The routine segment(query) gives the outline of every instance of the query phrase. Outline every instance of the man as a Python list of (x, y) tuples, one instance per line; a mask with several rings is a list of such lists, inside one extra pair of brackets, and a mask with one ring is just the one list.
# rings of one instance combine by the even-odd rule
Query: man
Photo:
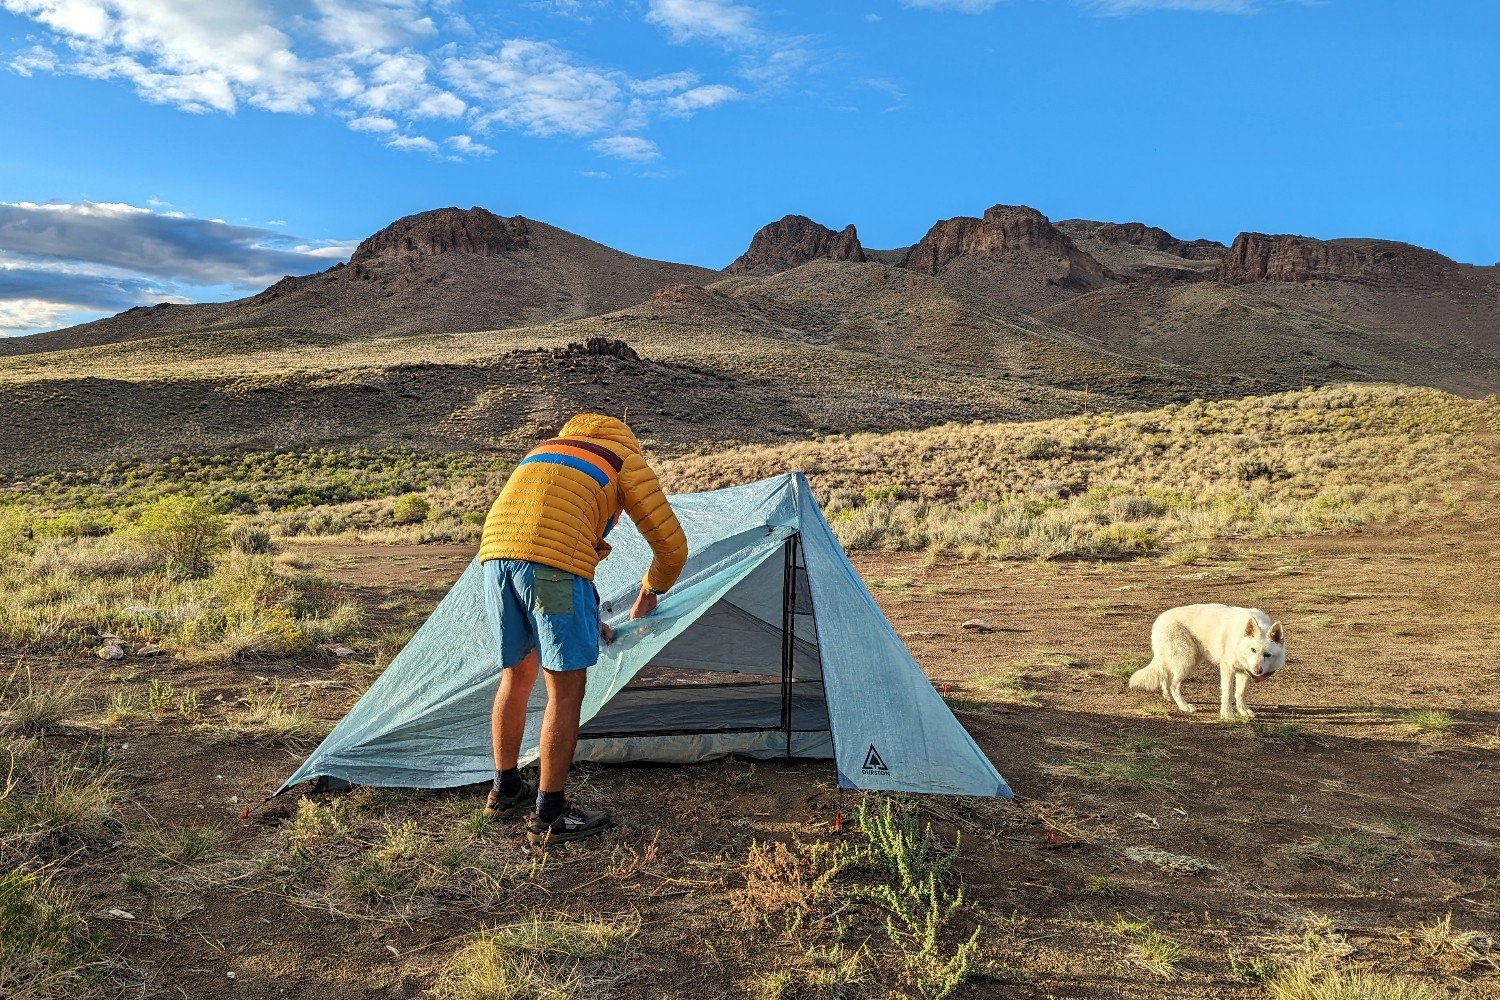
[[(486, 517), (480, 549), (488, 616), (499, 651), (502, 675), (492, 709), (492, 742), (497, 774), (485, 805), (488, 816), (508, 819), (534, 801), (526, 835), (533, 844), (568, 841), (597, 834), (610, 824), (608, 812), (584, 810), (563, 795), (576, 744), (587, 669), (597, 661), (600, 640), (614, 638), (599, 617), (599, 597), (592, 583), (597, 563), (611, 551), (605, 539), (624, 510), (653, 549), (654, 556), (630, 613), (635, 619), (654, 612), (658, 598), (676, 582), (688, 554), (685, 537), (631, 429), (619, 419), (587, 412), (568, 419), (557, 438), (539, 444), (519, 462)], [(517, 765), (528, 701), (540, 664), (548, 694), (540, 735), (540, 769), (536, 789), (521, 778)]]

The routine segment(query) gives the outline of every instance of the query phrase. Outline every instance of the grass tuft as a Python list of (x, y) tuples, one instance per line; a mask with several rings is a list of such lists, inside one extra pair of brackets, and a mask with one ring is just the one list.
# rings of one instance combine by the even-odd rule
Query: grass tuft
[(1433, 709), (1415, 709), (1404, 712), (1402, 719), (1404, 723), (1419, 734), (1441, 737), (1449, 735), (1455, 727), (1455, 719), (1449, 712)]
[(484, 930), (472, 936), (445, 968), (436, 991), (438, 996), (458, 1000), (572, 1000), (592, 993), (592, 968), (630, 942), (640, 930), (640, 917), (633, 914), (616, 917), (550, 918), (534, 917), (529, 921)]
[(1328, 969), (1303, 965), (1279, 973), (1266, 983), (1270, 1000), (1438, 1000), (1439, 995), (1425, 985), (1369, 971)]
[(1148, 921), (1133, 921), (1117, 913), (1113, 926), (1114, 932), (1132, 944), (1137, 962), (1149, 970), (1165, 978), (1171, 977), (1183, 954), (1183, 950), (1180, 944), (1162, 934)]
[(63, 894), (43, 874), (12, 869), (0, 872), (0, 984), (6, 996), (23, 1000), (60, 1000), (82, 996), (96, 975), (101, 953), (101, 942)]

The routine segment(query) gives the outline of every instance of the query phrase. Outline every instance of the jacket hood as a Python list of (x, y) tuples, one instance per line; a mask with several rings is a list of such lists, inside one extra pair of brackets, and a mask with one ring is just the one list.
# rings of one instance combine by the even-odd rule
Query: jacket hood
[(641, 446), (630, 428), (620, 419), (596, 413), (582, 413), (572, 417), (561, 428), (560, 437), (581, 437), (599, 439), (621, 447), (637, 455), (641, 455)]

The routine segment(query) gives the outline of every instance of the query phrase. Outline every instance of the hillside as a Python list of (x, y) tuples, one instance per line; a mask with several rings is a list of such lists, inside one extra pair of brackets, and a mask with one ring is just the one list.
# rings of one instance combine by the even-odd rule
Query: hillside
[[(740, 443), (791, 442), (826, 433), (920, 428), (949, 421), (1033, 419), (1356, 380), (1425, 384), (1477, 396), (1500, 388), (1500, 271), (1453, 262), (1434, 252), (1391, 242), (1240, 234), (1231, 245), (1184, 239), (1143, 223), (1052, 222), (1030, 208), (996, 205), (978, 217), (947, 219), (905, 250), (866, 250), (852, 224), (839, 231), (794, 214), (762, 228), (726, 272), (635, 258), (531, 219), (444, 208), (401, 219), (363, 241), (347, 265), (278, 282), (257, 295), (230, 303), (139, 308), (99, 322), (0, 344), (0, 404), (13, 431), (0, 446), (0, 473), (89, 467), (128, 457), (366, 445), (446, 451), (520, 446), (581, 407), (628, 411), (656, 446), (673, 451)], [(644, 361), (566, 352), (594, 338), (626, 342)]]
[(175, 333), (267, 327), (299, 327), (356, 338), (496, 329), (550, 322), (611, 311), (640, 301), (665, 284), (705, 281), (715, 276), (709, 269), (637, 258), (532, 219), (499, 216), (478, 207), (467, 210), (444, 208), (402, 218), (363, 241), (348, 262), (310, 276), (284, 278), (255, 296), (224, 303), (138, 307), (113, 317), (46, 334), (0, 342), (0, 355), (69, 348)]
[(1239, 377), (1258, 384), (1284, 388), (1342, 380), (1391, 381), (1431, 385), (1461, 393), (1481, 395), (1500, 385), (1500, 357), (1486, 354), (1463, 342), (1441, 346), (1345, 319), (1326, 306), (1326, 293), (1307, 307), (1300, 303), (1313, 295), (1282, 294), (1254, 286), (1230, 286), (1209, 280), (1184, 284), (1156, 285), (1134, 284), (1103, 289), (1039, 311), (1036, 319), (1093, 337), (1109, 349), (1134, 358), (1170, 362), (1198, 370), (1206, 381)]
[(1484, 267), (1459, 263), (1428, 249), (1392, 241), (1369, 239), (1316, 240), (1304, 237), (1240, 233), (1221, 263), (1216, 278), (1222, 283), (1251, 289), (1351, 324), (1390, 332), (1409, 340), (1440, 346), (1463, 345), (1500, 357), (1500, 265)]

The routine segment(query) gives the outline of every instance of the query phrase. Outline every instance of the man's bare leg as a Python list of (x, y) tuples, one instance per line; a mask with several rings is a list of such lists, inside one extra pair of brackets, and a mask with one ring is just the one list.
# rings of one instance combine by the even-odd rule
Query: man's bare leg
[(526, 709), (535, 680), (539, 664), (537, 651), (533, 650), (515, 665), (503, 671), (492, 709), (492, 747), (497, 771), (516, 769), (525, 723)]
[(563, 791), (576, 746), (587, 671), (580, 669), (568, 671), (544, 671), (548, 698), (540, 734), (540, 771), (538, 788), (541, 793)]

